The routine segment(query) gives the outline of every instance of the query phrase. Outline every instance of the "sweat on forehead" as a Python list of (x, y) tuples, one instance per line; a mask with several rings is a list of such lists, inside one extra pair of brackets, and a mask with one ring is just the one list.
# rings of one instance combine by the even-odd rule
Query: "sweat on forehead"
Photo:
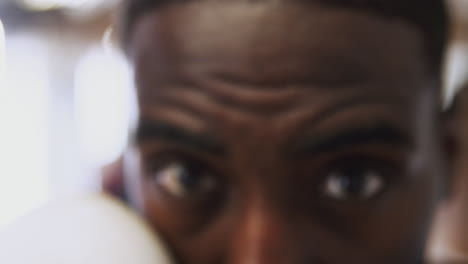
[[(423, 33), (426, 46), (427, 56), (430, 69), (438, 74), (440, 72), (447, 39), (448, 20), (446, 7), (444, 0), (279, 0), (279, 2), (309, 4), (327, 7), (350, 9), (359, 11), (370, 12), (385, 17), (399, 18), (417, 26)], [(190, 0), (186, 1), (172, 0), (125, 0), (124, 2), (121, 22), (122, 32), (122, 41), (124, 48), (126, 48), (136, 21), (146, 13), (155, 9), (172, 4), (190, 2)], [(216, 0), (191, 0), (192, 1), (205, 1), (222, 2)], [(264, 2), (273, 1), (278, 2), (275, 0), (259, 0)], [(221, 0), (224, 1), (244, 1), (242, 0)]]

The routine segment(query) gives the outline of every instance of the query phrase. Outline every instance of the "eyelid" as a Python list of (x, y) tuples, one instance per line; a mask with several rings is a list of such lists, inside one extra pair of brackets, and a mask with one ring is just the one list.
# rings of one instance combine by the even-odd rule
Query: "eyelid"
[[(396, 163), (395, 161), (386, 159), (379, 157), (373, 156), (358, 155), (354, 156), (347, 156), (341, 157), (333, 161), (327, 165), (324, 170), (333, 170), (334, 167), (343, 168), (357, 167), (359, 165), (365, 165), (369, 167), (379, 167), (388, 171), (389, 173), (397, 171), (401, 169), (401, 164)], [(339, 165), (335, 167), (336, 163), (340, 163)]]
[[(225, 200), (225, 197), (228, 195), (225, 180), (222, 175), (217, 173), (217, 170), (202, 161), (179, 156), (167, 156), (163, 162), (158, 162), (158, 166), (154, 166), (152, 170), (146, 172), (146, 176), (149, 180), (148, 184), (153, 184), (155, 193), (157, 195), (161, 198), (160, 202), (169, 204), (171, 208), (170, 210), (175, 214), (187, 215), (187, 217), (204, 218), (216, 213)], [(189, 195), (175, 195), (162, 185), (154, 176), (158, 169), (164, 169), (165, 165), (169, 165), (173, 162), (176, 162), (189, 165), (194, 164), (201, 167), (199, 168), (203, 175), (210, 177), (209, 181), (203, 185), (200, 193), (200, 189), (193, 192), (185, 193)], [(208, 186), (208, 190), (204, 188)]]
[(347, 148), (330, 152), (321, 153), (316, 155), (300, 156), (293, 159), (299, 168), (305, 168), (312, 169), (316, 171), (321, 171), (323, 168), (332, 166), (338, 163), (347, 164), (351, 161), (356, 162), (361, 162), (365, 161), (369, 162), (385, 164), (390, 167), (392, 167), (402, 171), (408, 166), (408, 159), (412, 151), (408, 149), (393, 145), (383, 144), (366, 144), (368, 145), (356, 146), (351, 146)]
[(383, 171), (382, 175), (385, 177), (385, 181), (392, 184), (402, 180), (405, 176), (406, 163), (402, 160), (390, 159), (392, 158), (379, 157), (374, 155), (364, 154), (349, 154), (344, 155), (334, 156), (325, 158), (318, 161), (314, 159), (311, 163), (310, 159), (304, 160), (297, 164), (298, 169), (295, 173), (299, 176), (298, 180), (303, 181), (305, 186), (316, 186), (313, 188), (320, 188), (328, 175), (333, 171), (353, 166), (366, 166), (370, 168), (376, 168), (376, 170)]
[[(208, 170), (198, 170), (201, 168), (194, 168), (192, 165), (194, 164), (185, 164), (179, 161), (173, 161), (175, 162), (170, 162), (164, 167), (157, 171), (155, 177), (156, 182), (162, 186), (175, 197), (181, 199), (187, 196), (192, 196), (205, 191), (215, 190), (219, 187), (217, 178)], [(181, 173), (195, 173), (192, 175), (197, 182), (195, 185), (185, 185), (185, 182), (179, 177)], [(186, 168), (189, 171), (185, 171)]]
[(135, 139), (140, 146), (143, 146), (149, 142), (172, 142), (170, 143), (183, 146), (189, 149), (193, 149), (199, 152), (205, 152), (217, 156), (221, 156), (226, 154), (226, 149), (223, 143), (212, 135), (200, 134), (196, 134), (172, 124), (164, 122), (145, 122), (140, 124), (136, 132)]
[(337, 151), (356, 146), (371, 145), (386, 145), (387, 147), (405, 149), (411, 149), (414, 147), (414, 143), (411, 137), (396, 127), (385, 122), (378, 122), (372, 124), (343, 129), (333, 133), (323, 133), (309, 136), (288, 150), (287, 153), (292, 157), (297, 158), (303, 156), (311, 156), (318, 155), (322, 153)]
[(143, 155), (142, 160), (143, 164), (142, 165), (145, 177), (151, 177), (151, 174), (157, 170), (172, 162), (178, 162), (192, 164), (200, 168), (204, 168), (218, 180), (221, 184), (225, 184), (229, 180), (228, 177), (227, 171), (223, 165), (225, 163), (221, 160), (216, 160), (212, 157), (208, 155), (203, 155), (200, 153), (182, 148), (178, 148), (171, 145), (154, 144), (151, 149), (146, 151), (147, 153)]
[(149, 172), (153, 172), (162, 169), (170, 164), (175, 162), (183, 164), (187, 163), (196, 164), (202, 166), (203, 162), (200, 162), (198, 158), (184, 152), (181, 152), (177, 150), (172, 149), (169, 151), (165, 151), (167, 150), (153, 152), (148, 154), (148, 156), (144, 157), (144, 163), (145, 170)]
[(144, 166), (146, 170), (154, 169), (154, 165), (149, 167), (145, 165), (158, 164), (171, 160), (192, 160), (198, 163), (208, 166), (217, 170), (221, 170), (222, 168), (221, 164), (224, 164), (224, 156), (214, 156), (209, 153), (201, 152), (197, 151), (196, 149), (188, 148), (183, 145), (176, 144), (172, 142), (162, 141), (156, 141), (152, 142), (149, 142), (140, 146), (139, 149), (142, 161)]

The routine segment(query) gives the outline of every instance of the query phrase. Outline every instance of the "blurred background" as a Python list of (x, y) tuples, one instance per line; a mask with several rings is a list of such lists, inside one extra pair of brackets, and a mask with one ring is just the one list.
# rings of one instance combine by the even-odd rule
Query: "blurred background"
[(116, 160), (126, 143), (127, 122), (129, 113), (129, 76), (123, 55), (119, 51), (112, 25), (118, 4), (117, 0), (0, 0), (0, 225), (0, 229), (15, 219), (52, 198), (69, 195), (93, 188), (99, 188), (99, 167)]
[[(127, 142), (126, 134), (131, 110), (131, 78), (123, 55), (119, 50), (116, 39), (115, 16), (120, 0), (0, 0), (0, 229), (9, 223), (52, 198), (71, 195), (86, 190), (100, 188), (100, 168), (118, 158)], [(455, 20), (452, 44), (448, 54), (446, 78), (447, 93), (445, 98), (449, 102), (455, 91), (465, 80), (468, 72), (468, 0), (449, 0)]]

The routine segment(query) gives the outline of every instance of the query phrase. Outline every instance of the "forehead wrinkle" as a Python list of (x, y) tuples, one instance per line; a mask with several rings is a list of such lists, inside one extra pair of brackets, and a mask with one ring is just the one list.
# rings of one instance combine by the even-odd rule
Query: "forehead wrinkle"
[(156, 95), (143, 96), (140, 100), (140, 104), (145, 105), (152, 105), (156, 107), (161, 106), (166, 106), (177, 109), (206, 122), (217, 122), (221, 120), (228, 119), (240, 120), (249, 119), (252, 117), (250, 113), (239, 111), (235, 111), (238, 109), (229, 109), (219, 101), (215, 100), (205, 92), (199, 90), (199, 89), (180, 86), (168, 88), (159, 88), (160, 92)]
[[(285, 121), (277, 124), (282, 127), (295, 127), (294, 131), (299, 131), (299, 132), (316, 128), (329, 120), (333, 120), (338, 115), (351, 113), (355, 110), (362, 107), (369, 107), (373, 106), (373, 113), (376, 113), (376, 106), (380, 109), (386, 109), (393, 108), (393, 111), (384, 111), (390, 113), (400, 109), (401, 109), (401, 105), (409, 99), (399, 95), (394, 95), (388, 94), (384, 95), (368, 94), (362, 94), (364, 95), (345, 96), (341, 99), (327, 100), (327, 98), (323, 98), (323, 101), (330, 101), (330, 103), (323, 104), (316, 107), (312, 107), (307, 105), (297, 108), (290, 112), (284, 113), (280, 119)], [(331, 97), (335, 97), (332, 94)]]
[(239, 84), (237, 80), (224, 81), (210, 78), (206, 78), (200, 82), (204, 92), (214, 100), (232, 108), (238, 109), (247, 112), (263, 116), (267, 116), (276, 115), (295, 106), (298, 100), (310, 92), (300, 87), (292, 85), (287, 85), (279, 87), (265, 88), (266, 87), (240, 82)]
[[(216, 114), (221, 118), (226, 116), (228, 112), (242, 113), (243, 117), (277, 118), (277, 114), (289, 110), (296, 98), (286, 99), (284, 95), (278, 96), (263, 96), (262, 89), (269, 92), (288, 90), (287, 83), (292, 83), (305, 76), (311, 80), (308, 85), (320, 101), (324, 91), (328, 92), (330, 87), (322, 84), (338, 79), (347, 84), (334, 87), (349, 88), (350, 77), (338, 77), (363, 64), (364, 69), (359, 70), (361, 75), (365, 75), (363, 82), (372, 82), (378, 87), (389, 82), (397, 77), (401, 81), (419, 76), (416, 71), (423, 71), (423, 66), (409, 58), (408, 64), (404, 59), (413, 53), (419, 54), (420, 36), (414, 33), (412, 28), (397, 22), (385, 20), (371, 16), (332, 10), (326, 12), (301, 5), (282, 5), (277, 7), (259, 4), (256, 8), (251, 9), (251, 3), (242, 3), (238, 6), (225, 4), (217, 6), (200, 2), (196, 4), (189, 3), (155, 12), (142, 18), (137, 29), (134, 48), (138, 74), (145, 72), (147, 78), (154, 78), (155, 82), (168, 83), (183, 79), (191, 89), (199, 89), (211, 99), (229, 110)], [(400, 58), (390, 58), (391, 66), (381, 63), (389, 48), (400, 50), (404, 50)], [(396, 37), (400, 37), (409, 41), (389, 41)], [(207, 92), (209, 89), (223, 92), (218, 94)], [(240, 11), (245, 12), (242, 16), (231, 12)], [(348, 62), (349, 66), (343, 66), (343, 58)], [(257, 94), (265, 104), (259, 104)], [(138, 60), (145, 60), (147, 64), (141, 64)], [(271, 77), (273, 83), (264, 82)], [(297, 51), (306, 49), (304, 54)], [(237, 11), (229, 10), (234, 6)], [(275, 30), (278, 23), (280, 30)], [(287, 67), (281, 68), (283, 62)], [(280, 74), (282, 70), (290, 68), (284, 72)]]
[[(165, 106), (177, 109), (207, 122), (216, 122), (228, 120), (251, 121), (270, 118), (290, 109), (296, 106), (297, 98), (304, 96), (300, 91), (294, 90), (278, 90), (276, 94), (272, 94), (263, 90), (258, 93), (256, 92), (250, 93), (240, 89), (245, 92), (238, 94), (229, 92), (223, 93), (224, 89), (212, 89), (200, 88), (193, 86), (175, 86), (166, 88), (159, 87), (156, 95), (149, 94), (140, 97), (140, 104), (144, 105)], [(233, 87), (228, 87), (229, 90)]]
[(197, 133), (201, 133), (206, 131), (207, 127), (206, 123), (203, 119), (196, 116), (189, 112), (183, 110), (183, 109), (169, 105), (147, 105), (143, 104), (140, 108), (140, 122), (144, 120), (149, 121), (162, 121), (174, 124), (183, 128), (191, 131)]

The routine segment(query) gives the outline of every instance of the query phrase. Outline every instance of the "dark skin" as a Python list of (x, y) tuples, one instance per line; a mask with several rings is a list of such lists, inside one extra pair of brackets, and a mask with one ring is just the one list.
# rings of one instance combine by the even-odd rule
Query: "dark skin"
[(420, 263), (428, 229), (445, 181), (445, 166), (438, 115), (439, 103), (439, 79), (427, 70), (422, 33), (418, 29), (402, 20), (386, 18), (364, 11), (340, 9), (297, 3), (194, 2), (175, 4), (146, 13), (135, 25), (127, 52), (134, 66), (140, 114), (132, 145), (125, 157), (125, 182), (130, 201), (165, 239), (178, 263), (203, 264), (230, 263), (393, 263)]

